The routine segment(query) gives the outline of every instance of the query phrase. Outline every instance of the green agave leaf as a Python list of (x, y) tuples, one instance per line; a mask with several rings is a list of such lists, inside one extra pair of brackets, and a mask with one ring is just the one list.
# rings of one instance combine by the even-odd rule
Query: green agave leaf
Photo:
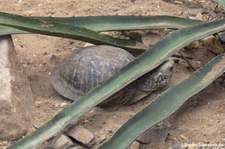
[(225, 8), (225, 0), (215, 0), (219, 3)]
[(179, 17), (169, 16), (89, 16), (87, 17), (73, 17), (63, 18), (43, 17), (37, 17), (41, 20), (52, 22), (66, 23), (67, 24), (83, 27), (93, 30), (98, 31), (109, 31), (128, 30), (138, 30), (155, 29), (166, 28), (173, 29), (177, 29), (182, 28), (201, 23), (203, 23), (203, 21), (197, 20), (187, 19)]
[[(165, 28), (176, 29), (198, 24), (203, 22), (199, 20), (194, 20), (177, 17), (169, 16), (89, 16), (87, 17), (69, 17), (65, 18), (53, 17), (30, 17), (33, 18), (41, 20), (39, 21), (53, 22), (71, 25), (79, 27), (84, 27), (92, 30), (102, 32), (100, 31), (127, 30), (135, 30), (156, 29)], [(1, 35), (14, 34), (21, 34), (30, 33), (27, 31), (25, 31), (5, 26), (0, 26), (0, 33)]]
[(225, 59), (224, 54), (219, 56), (218, 56), (211, 61), (203, 67), (195, 72), (187, 79), (183, 81), (175, 86), (170, 88), (153, 101), (153, 102), (140, 112), (135, 115), (118, 130), (111, 139), (100, 147), (100, 149), (110, 149), (114, 148), (119, 149), (124, 149), (131, 143), (140, 135), (145, 131), (164, 119), (168, 117), (176, 111), (187, 99), (196, 94), (200, 91), (206, 87), (213, 81), (221, 75), (225, 70)]
[(51, 120), (43, 126), (31, 134), (16, 143), (9, 148), (14, 149), (28, 149), (32, 148), (53, 136), (59, 132), (71, 123), (79, 118), (83, 114), (107, 98), (127, 85), (149, 71), (152, 70), (158, 66), (172, 55), (177, 52), (183, 47), (194, 41), (223, 30), (225, 30), (225, 20), (220, 20), (212, 22), (208, 23), (204, 23), (197, 25), (181, 29), (172, 33), (168, 35), (163, 39), (152, 47), (152, 48), (145, 52), (133, 61), (127, 65), (109, 79), (98, 86), (91, 91), (79, 100), (75, 102), (58, 114)]
[[(122, 39), (114, 38), (110, 36), (106, 35), (103, 35), (91, 30), (87, 29), (83, 27), (79, 27), (71, 25), (53, 22), (48, 22), (33, 18), (16, 15), (0, 12), (0, 25), (2, 25), (15, 28), (17, 33), (21, 30), (28, 32), (36, 33), (41, 34), (54, 36), (61, 37), (76, 39), (96, 44), (107, 44), (111, 45), (125, 48), (130, 49), (135, 45), (135, 41)], [(133, 47), (133, 49), (143, 51), (143, 49), (140, 49)], [(12, 32), (13, 31), (8, 29), (8, 31)], [(7, 31), (2, 30), (5, 32)]]
[(28, 34), (31, 32), (24, 31), (19, 29), (11, 28), (13, 27), (1, 26), (0, 24), (0, 34), (1, 36), (4, 35), (19, 34)]

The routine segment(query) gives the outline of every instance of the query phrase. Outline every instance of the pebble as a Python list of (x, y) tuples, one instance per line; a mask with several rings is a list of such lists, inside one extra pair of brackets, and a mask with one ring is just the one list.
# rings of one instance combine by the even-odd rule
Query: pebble
[(153, 142), (153, 143), (157, 142), (161, 142), (165, 141), (168, 134), (168, 131), (166, 127), (164, 128), (159, 129), (157, 128), (153, 128), (148, 130), (135, 140), (138, 142), (142, 144), (149, 144)]
[(198, 49), (200, 46), (200, 42), (198, 41), (194, 41), (196, 42), (193, 42), (184, 48), (189, 49), (191, 50), (192, 49)]
[(202, 8), (191, 8), (193, 9), (189, 9), (188, 14), (192, 16), (197, 16), (195, 15), (200, 14), (204, 13), (204, 9)]
[(60, 106), (59, 103), (57, 103), (53, 105), (56, 107), (54, 108), (58, 108)]
[(205, 38), (201, 40), (201, 41), (206, 48), (216, 54), (219, 54), (224, 53), (224, 49), (223, 46), (219, 40), (214, 36), (209, 36)]
[(219, 32), (217, 35), (220, 41), (224, 44), (225, 44), (225, 32)]
[(150, 134), (151, 132), (150, 131), (146, 131), (146, 132), (141, 135), (141, 136), (136, 139), (136, 141), (137, 141), (142, 144), (148, 144), (152, 142)]
[(202, 62), (200, 61), (191, 61), (191, 63), (195, 68), (199, 68), (202, 67)]
[(60, 134), (62, 135), (56, 137), (52, 140), (48, 146), (49, 148), (56, 149), (66, 149), (72, 147), (76, 146), (75, 145), (71, 139), (67, 136), (63, 134)]
[(206, 18), (200, 13), (198, 13), (193, 19), (201, 20), (205, 20)]
[(135, 141), (127, 148), (130, 149), (140, 149), (140, 143), (136, 141)]
[(184, 3), (178, 0), (176, 0), (172, 2), (177, 5), (182, 5)]
[(99, 138), (99, 143), (103, 143), (106, 139), (106, 137), (103, 133), (103, 135), (100, 135)]
[(109, 128), (108, 133), (113, 134), (113, 130), (111, 128), (110, 130)]
[(188, 136), (187, 138), (184, 134), (180, 134), (180, 137), (184, 140), (188, 140)]
[(85, 43), (84, 47), (88, 47), (93, 46), (95, 45), (90, 43)]
[(90, 121), (86, 119), (87, 120), (82, 121), (85, 123), (89, 123)]
[(81, 125), (77, 125), (79, 124), (75, 125), (74, 125), (67, 130), (66, 133), (66, 134), (82, 144), (84, 146), (89, 148), (93, 146), (96, 142), (94, 134), (89, 131), (86, 129)]
[(60, 105), (61, 108), (63, 108), (67, 106), (69, 104), (65, 102), (62, 102)]

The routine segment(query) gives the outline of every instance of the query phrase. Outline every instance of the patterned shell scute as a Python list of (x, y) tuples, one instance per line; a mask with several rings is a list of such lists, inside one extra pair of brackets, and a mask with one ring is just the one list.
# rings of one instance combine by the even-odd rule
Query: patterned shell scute
[(52, 82), (55, 89), (62, 95), (69, 99), (74, 100), (82, 96), (90, 90), (110, 77), (116, 72), (135, 58), (131, 54), (124, 50), (119, 48), (105, 45), (100, 46), (96, 46), (84, 48), (74, 52), (60, 63), (58, 63), (51, 73)]

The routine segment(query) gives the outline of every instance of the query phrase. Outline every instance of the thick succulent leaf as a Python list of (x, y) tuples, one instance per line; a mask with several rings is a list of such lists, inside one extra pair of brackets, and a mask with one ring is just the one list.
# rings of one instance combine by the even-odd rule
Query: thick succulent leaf
[(176, 111), (186, 100), (200, 91), (209, 85), (213, 81), (221, 75), (225, 70), (225, 59), (224, 55), (220, 55), (215, 58), (202, 68), (198, 70), (194, 73), (187, 79), (183, 81), (175, 86), (170, 88), (153, 101), (153, 102), (144, 109), (138, 113), (125, 123), (114, 135), (111, 139), (100, 147), (100, 149), (110, 149), (115, 148), (120, 149), (124, 149), (131, 143), (140, 135), (145, 131), (164, 119), (168, 117)]
[(187, 19), (179, 17), (169, 16), (90, 16), (86, 17), (76, 17), (60, 18), (44, 17), (40, 17), (38, 18), (45, 21), (54, 22), (64, 23), (68, 24), (87, 28), (92, 30), (99, 31), (109, 31), (128, 30), (138, 30), (155, 29), (168, 28), (173, 29), (177, 29), (186, 27), (198, 24), (203, 22), (199, 20), (197, 20)]
[[(0, 25), (2, 25), (15, 28), (17, 33), (18, 33), (18, 29), (21, 30), (29, 32), (47, 35), (61, 37), (76, 39), (96, 44), (107, 44), (120, 47), (129, 48), (133, 49), (130, 47), (135, 45), (135, 41), (122, 39), (114, 38), (110, 36), (106, 35), (103, 35), (91, 30), (87, 29), (83, 27), (79, 27), (67, 24), (52, 22), (43, 21), (37, 18), (26, 17), (22, 16), (16, 15), (0, 12)], [(142, 51), (144, 50), (142, 49), (138, 49)], [(9, 31), (12, 32), (12, 30)]]
[(215, 0), (219, 3), (225, 8), (225, 0)]
[(220, 31), (225, 30), (225, 20), (221, 20), (208, 23), (204, 23), (197, 25), (181, 29), (170, 34), (153, 46), (152, 48), (145, 52), (133, 61), (127, 65), (109, 79), (96, 87), (79, 100), (75, 102), (58, 114), (51, 120), (43, 126), (31, 134), (21, 140), (9, 148), (14, 149), (19, 149), (17, 148), (29, 149), (34, 147), (38, 144), (48, 139), (56, 134), (67, 126), (71, 123), (76, 120), (83, 114), (107, 98), (127, 85), (149, 71), (152, 70), (158, 66), (172, 55), (177, 52), (183, 47), (187, 45), (196, 40), (198, 40), (212, 34), (216, 33)]
[(1, 36), (4, 35), (19, 34), (28, 34), (31, 32), (24, 31), (19, 29), (11, 28), (13, 27), (1, 26), (0, 24), (0, 34)]
[[(176, 29), (198, 24), (203, 22), (199, 20), (194, 20), (177, 17), (169, 16), (89, 16), (87, 17), (69, 17), (65, 18), (53, 17), (31, 17), (33, 18), (48, 22), (53, 22), (65, 24), (72, 25), (80, 27), (84, 27), (92, 30), (102, 32), (100, 31), (125, 30), (136, 30), (153, 29), (168, 28), (172, 29)], [(1, 35), (12, 34), (19, 34), (30, 33), (25, 31), (5, 26), (0, 26), (0, 33)]]

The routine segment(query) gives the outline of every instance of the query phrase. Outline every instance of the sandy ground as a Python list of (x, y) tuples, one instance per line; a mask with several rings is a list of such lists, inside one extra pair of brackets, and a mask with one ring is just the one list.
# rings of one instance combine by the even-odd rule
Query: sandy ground
[[(35, 106), (32, 112), (32, 121), (33, 127), (29, 131), (34, 131), (35, 127), (39, 127), (52, 118), (56, 114), (66, 107), (70, 102), (59, 95), (53, 88), (49, 79), (49, 75), (55, 64), (64, 58), (73, 51), (82, 47), (86, 44), (80, 41), (37, 35), (18, 35), (13, 36), (16, 47), (17, 54), (21, 63), (25, 68), (30, 81), (35, 100)], [(59, 17), (72, 16), (105, 15), (170, 15), (179, 16), (186, 13), (188, 8), (183, 5), (176, 5), (159, 0), (117, 0), (113, 1), (107, 0), (95, 0), (91, 1), (85, 0), (81, 1), (77, 0), (0, 0), (0, 10), (4, 12), (8, 12), (30, 16), (55, 16)], [(192, 142), (197, 143), (224, 143), (225, 147), (225, 118), (224, 114), (225, 110), (225, 94), (223, 89), (215, 82), (210, 86), (192, 98), (184, 105), (171, 117), (168, 134), (166, 140), (162, 143), (156, 144), (157, 148), (168, 148), (176, 144), (188, 143)], [(155, 97), (164, 90), (160, 90), (155, 92), (147, 99), (129, 107), (119, 106), (115, 106), (103, 109), (98, 107), (95, 108), (80, 118), (79, 123), (95, 134), (97, 142), (100, 140), (100, 136), (105, 135), (107, 140), (111, 137), (118, 128), (138, 111), (144, 108)], [(172, 78), (170, 85), (175, 84), (190, 75), (193, 71), (187, 68), (187, 64), (181, 59), (179, 64), (175, 64), (175, 72)], [(203, 64), (215, 55), (203, 49), (199, 50), (194, 49), (185, 53), (195, 57), (195, 62), (199, 61)], [(7, 146), (7, 142), (1, 142), (0, 148)], [(97, 143), (93, 148), (96, 148), (100, 145)]]

